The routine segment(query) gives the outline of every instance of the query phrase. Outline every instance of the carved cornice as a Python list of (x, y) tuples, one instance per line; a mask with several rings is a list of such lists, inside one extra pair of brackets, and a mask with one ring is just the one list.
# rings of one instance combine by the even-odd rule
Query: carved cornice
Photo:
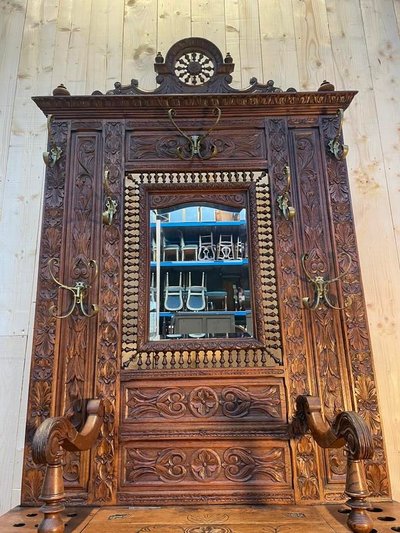
[(252, 108), (252, 116), (256, 113), (265, 116), (305, 115), (336, 114), (338, 108), (347, 109), (357, 92), (353, 91), (335, 91), (333, 92), (301, 92), (257, 94), (205, 94), (197, 95), (193, 94), (171, 95), (128, 95), (62, 96), (37, 96), (32, 99), (46, 115), (52, 114), (59, 118), (88, 118), (100, 114), (104, 118), (131, 118), (144, 116), (142, 109), (146, 109), (146, 116), (152, 110), (162, 110), (164, 114), (168, 109), (176, 107), (183, 108), (195, 108), (220, 107), (223, 115), (234, 111), (236, 116), (241, 113), (248, 115), (248, 109)]

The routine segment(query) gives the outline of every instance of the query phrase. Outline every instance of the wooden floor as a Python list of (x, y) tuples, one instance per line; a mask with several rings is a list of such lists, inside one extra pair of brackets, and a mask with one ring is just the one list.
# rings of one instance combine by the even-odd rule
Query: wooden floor
[[(347, 515), (345, 506), (330, 505), (310, 507), (282, 506), (226, 506), (130, 508), (124, 507), (82, 508), (68, 508), (65, 513), (66, 532), (103, 533), (285, 533), (337, 533), (349, 531), (345, 524)], [(0, 518), (0, 533), (25, 532), (35, 532), (42, 515), (37, 508), (24, 508), (18, 507)], [(371, 516), (374, 520), (373, 533), (400, 532), (400, 504), (386, 502), (373, 505)]]

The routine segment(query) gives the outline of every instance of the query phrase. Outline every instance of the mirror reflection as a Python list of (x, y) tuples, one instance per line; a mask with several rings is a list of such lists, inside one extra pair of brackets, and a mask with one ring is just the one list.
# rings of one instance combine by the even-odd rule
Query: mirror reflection
[(150, 275), (149, 340), (204, 338), (232, 338), (253, 336), (251, 290), (249, 279), (248, 237), (247, 214), (246, 209), (238, 209), (209, 204), (184, 204), (161, 210), (150, 210)]

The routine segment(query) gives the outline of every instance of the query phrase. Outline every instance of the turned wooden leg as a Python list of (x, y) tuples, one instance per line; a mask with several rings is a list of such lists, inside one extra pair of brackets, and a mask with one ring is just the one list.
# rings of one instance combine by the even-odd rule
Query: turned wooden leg
[(365, 476), (364, 460), (353, 460), (349, 458), (347, 472), (345, 493), (350, 498), (346, 503), (351, 509), (347, 522), (350, 529), (355, 533), (370, 533), (373, 528), (373, 522), (366, 510), (369, 505), (366, 499), (369, 494)]
[(43, 519), (38, 528), (38, 533), (64, 533), (65, 529), (63, 520), (62, 519), (62, 513), (65, 508), (64, 503), (64, 495), (63, 468), (60, 462), (59, 464), (49, 464), (46, 468), (46, 472), (41, 494), (40, 499), (45, 502), (41, 509), (44, 515)]

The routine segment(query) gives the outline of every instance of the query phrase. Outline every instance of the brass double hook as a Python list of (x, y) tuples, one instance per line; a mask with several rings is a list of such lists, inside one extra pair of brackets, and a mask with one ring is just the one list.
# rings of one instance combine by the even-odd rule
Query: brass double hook
[(217, 107), (212, 111), (218, 116), (215, 123), (204, 135), (192, 135), (190, 136), (183, 132), (176, 123), (173, 117), (177, 114), (174, 109), (169, 109), (168, 115), (172, 123), (182, 136), (188, 141), (189, 157), (185, 157), (183, 153), (183, 148), (179, 146), (176, 149), (176, 153), (181, 160), (192, 160), (196, 156), (203, 160), (210, 159), (218, 154), (217, 146), (213, 143), (210, 144), (210, 151), (209, 155), (203, 155), (204, 149), (202, 145), (205, 139), (206, 139), (219, 123), (221, 116), (221, 109)]
[(104, 173), (104, 178), (103, 183), (105, 198), (105, 209), (102, 214), (102, 220), (105, 225), (111, 225), (117, 210), (118, 204), (117, 200), (112, 198), (111, 195), (109, 180), (109, 172), (107, 168)]
[[(90, 285), (83, 281), (77, 281), (74, 286), (68, 286), (57, 280), (52, 270), (53, 265), (55, 266), (59, 266), (59, 260), (56, 258), (51, 258), (48, 262), (49, 271), (52, 279), (59, 287), (69, 291), (72, 295), (72, 300), (70, 308), (65, 314), (57, 315), (56, 305), (52, 305), (49, 310), (50, 314), (55, 318), (62, 319), (69, 317), (73, 312), (76, 307), (85, 317), (90, 318), (97, 314), (99, 310), (99, 306), (95, 304), (91, 304), (91, 311), (87, 312), (85, 308), (85, 303), (84, 301), (87, 295)], [(98, 268), (96, 260), (90, 260), (88, 264), (94, 271), (93, 280), (98, 276)]]
[(345, 251), (344, 254), (348, 258), (349, 262), (347, 269), (340, 275), (332, 279), (327, 280), (321, 275), (312, 276), (308, 271), (304, 262), (310, 257), (308, 253), (303, 254), (301, 258), (302, 266), (308, 280), (313, 285), (314, 291), (314, 297), (312, 303), (309, 297), (303, 297), (302, 302), (305, 307), (310, 310), (316, 310), (323, 303), (328, 307), (332, 309), (340, 310), (345, 308), (336, 306), (331, 302), (328, 290), (330, 284), (344, 277), (349, 272), (352, 261), (350, 255)]
[(53, 167), (56, 163), (61, 157), (62, 153), (62, 149), (53, 142), (52, 141), (51, 128), (51, 124), (54, 116), (50, 114), (47, 119), (48, 140), (49, 140), (50, 147), (49, 151), (45, 151), (42, 155), (44, 163), (49, 167)]
[(292, 220), (295, 216), (296, 212), (295, 208), (289, 205), (290, 199), (291, 175), (290, 167), (287, 164), (284, 168), (284, 171), (287, 182), (286, 187), (283, 193), (277, 196), (277, 200), (278, 206), (286, 220)]
[(339, 125), (337, 133), (335, 137), (328, 142), (328, 149), (331, 154), (338, 160), (344, 160), (347, 156), (349, 149), (348, 145), (341, 143), (339, 139), (342, 132), (342, 128), (344, 116), (344, 112), (341, 108), (337, 110), (337, 115), (339, 118)]

